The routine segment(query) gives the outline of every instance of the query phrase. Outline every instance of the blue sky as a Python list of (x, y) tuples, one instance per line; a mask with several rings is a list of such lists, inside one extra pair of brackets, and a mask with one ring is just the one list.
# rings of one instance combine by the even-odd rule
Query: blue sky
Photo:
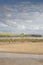
[(42, 34), (43, 36), (43, 0), (0, 0), (0, 32), (4, 32), (17, 33), (21, 33), (34, 34)]
[(3, 4), (1, 5), (5, 4), (9, 5), (7, 4), (13, 4), (22, 2), (26, 2), (37, 3), (42, 3), (43, 1), (43, 0), (0, 0), (0, 4)]

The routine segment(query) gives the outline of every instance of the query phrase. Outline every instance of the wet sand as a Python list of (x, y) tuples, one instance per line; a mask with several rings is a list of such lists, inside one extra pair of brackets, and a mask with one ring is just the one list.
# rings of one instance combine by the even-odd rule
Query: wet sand
[(0, 53), (0, 65), (43, 65), (43, 55), (38, 55), (26, 54), (21, 54), (9, 53)]

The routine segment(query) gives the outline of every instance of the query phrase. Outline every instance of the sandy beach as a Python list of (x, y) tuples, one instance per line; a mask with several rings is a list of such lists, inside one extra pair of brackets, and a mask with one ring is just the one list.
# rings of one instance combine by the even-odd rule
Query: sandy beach
[(21, 42), (16, 43), (18, 42), (16, 42), (8, 44), (8, 43), (5, 44), (0, 42), (1, 43), (0, 46), (0, 52), (8, 52), (21, 53), (26, 53), (39, 54), (43, 54), (43, 42), (33, 42), (35, 43), (29, 42), (23, 42), (25, 43)]
[(12, 43), (11, 41), (11, 43), (7, 42), (0, 42), (0, 65), (43, 65), (43, 42), (16, 42)]

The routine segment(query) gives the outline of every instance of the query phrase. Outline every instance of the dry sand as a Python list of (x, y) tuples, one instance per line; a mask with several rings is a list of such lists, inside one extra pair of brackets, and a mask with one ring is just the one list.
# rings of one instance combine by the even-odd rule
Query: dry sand
[(14, 42), (16, 43), (6, 44), (2, 43), (4, 44), (0, 44), (0, 52), (14, 52), (19, 53), (17, 52), (22, 53), (28, 53), (39, 54), (43, 54), (43, 42), (33, 42), (35, 43), (29, 42), (23, 42), (25, 43), (21, 42)]

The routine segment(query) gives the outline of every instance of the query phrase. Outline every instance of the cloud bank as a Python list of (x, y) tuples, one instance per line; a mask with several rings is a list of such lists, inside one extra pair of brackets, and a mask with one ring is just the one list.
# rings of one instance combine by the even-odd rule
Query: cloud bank
[[(3, 31), (1, 32), (5, 31), (6, 32), (7, 31), (13, 33), (32, 33), (39, 34), (43, 34), (43, 4), (33, 4), (29, 2), (21, 2), (23, 3), (12, 5), (10, 5), (6, 6), (8, 5), (4, 6), (0, 6), (0, 31)], [(7, 30), (6, 31), (6, 29), (7, 29)]]

